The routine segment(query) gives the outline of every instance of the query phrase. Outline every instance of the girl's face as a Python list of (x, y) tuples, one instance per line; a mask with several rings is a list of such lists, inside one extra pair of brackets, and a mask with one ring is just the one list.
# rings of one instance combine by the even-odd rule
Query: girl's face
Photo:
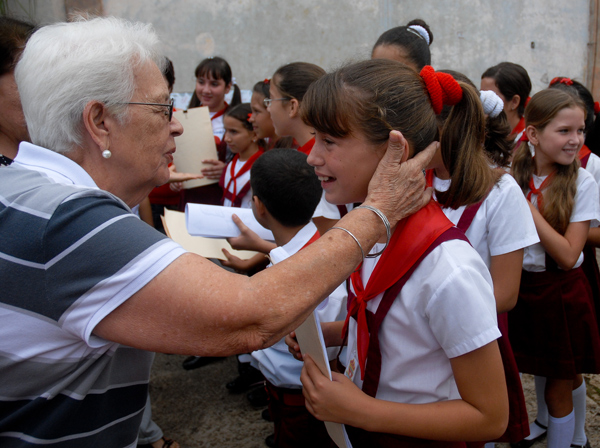
[(264, 105), (264, 101), (265, 97), (261, 94), (253, 91), (250, 104), (251, 104), (252, 115), (249, 121), (252, 123), (254, 131), (258, 139), (274, 138), (276, 135), (271, 117)]
[(378, 146), (368, 142), (364, 135), (356, 131), (354, 135), (342, 138), (335, 138), (320, 132), (315, 132), (315, 143), (307, 160), (310, 165), (314, 167), (316, 174), (319, 178), (327, 201), (338, 205), (357, 202), (363, 202), (366, 197), (369, 182), (377, 166), (385, 151), (385, 145)]
[(231, 84), (226, 85), (224, 80), (212, 78), (212, 75), (207, 73), (197, 78), (195, 91), (203, 106), (208, 106), (210, 112), (216, 112), (220, 110), (224, 107), (224, 97), (230, 90)]
[(255, 133), (245, 128), (243, 124), (238, 120), (230, 116), (225, 116), (223, 121), (225, 130), (225, 133), (223, 138), (233, 153), (243, 155), (246, 150), (250, 148), (256, 137)]
[(529, 139), (535, 145), (535, 162), (538, 175), (545, 175), (552, 171), (555, 164), (568, 165), (572, 163), (584, 143), (584, 130), (585, 126), (584, 111), (578, 107), (572, 108), (564, 108), (540, 131), (532, 126), (528, 126), (527, 131)]
[(289, 113), (289, 101), (281, 100), (282, 95), (273, 82), (270, 82), (270, 98), (273, 100), (267, 109), (269, 113), (276, 134), (281, 137), (285, 137), (290, 135), (290, 125), (291, 119)]

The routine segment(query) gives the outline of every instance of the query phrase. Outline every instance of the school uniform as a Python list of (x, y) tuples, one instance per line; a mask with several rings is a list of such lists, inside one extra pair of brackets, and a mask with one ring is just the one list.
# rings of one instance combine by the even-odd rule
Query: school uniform
[[(312, 416), (305, 407), (300, 376), (303, 365), (291, 355), (283, 339), (282, 339), (269, 348), (252, 352), (253, 366), (257, 367), (264, 374), (267, 384), (267, 391), (269, 398), (269, 407), (275, 428), (275, 444), (279, 447), (336, 447), (328, 435), (324, 424)], [(286, 244), (271, 251), (269, 256), (273, 263), (280, 262), (299, 251), (317, 239), (319, 235), (316, 226), (310, 221)], [(321, 321), (328, 322), (344, 319), (346, 312), (346, 304), (347, 294), (344, 282), (327, 298), (317, 308), (317, 312)], [(328, 349), (330, 359), (334, 359), (337, 352), (336, 348)]]
[[(405, 220), (406, 226), (401, 230), (399, 224), (385, 253), (377, 258), (365, 258), (360, 271), (352, 277), (352, 288), (349, 294), (348, 345), (348, 364), (345, 374), (366, 393), (378, 399), (403, 403), (429, 403), (461, 399), (449, 360), (485, 346), (499, 337), (491, 277), (481, 258), (468, 242), (461, 231), (452, 226), (435, 202), (431, 202), (428, 206)], [(426, 441), (386, 434), (371, 433), (355, 428), (347, 428), (354, 446), (426, 446), (437, 447), (464, 446), (464, 443)], [(397, 264), (405, 264), (402, 270), (392, 275), (391, 286), (366, 302), (368, 333), (366, 363), (361, 358), (361, 348), (364, 344), (364, 330), (360, 331), (360, 305), (355, 293), (366, 295), (371, 277), (385, 279), (387, 274), (381, 274), (377, 267), (379, 262), (395, 271)], [(435, 220), (448, 222), (434, 233), (425, 228), (431, 223), (430, 213)], [(413, 244), (419, 244), (425, 233), (431, 241), (421, 246), (427, 250), (413, 250)], [(382, 250), (383, 244), (376, 244), (372, 253)], [(413, 263), (403, 260), (418, 257)], [(403, 233), (411, 225), (412, 232)]]
[(239, 155), (235, 155), (232, 161), (228, 163), (223, 171), (219, 184), (223, 191), (223, 205), (230, 207), (251, 208), (252, 204), (252, 193), (250, 185), (250, 170), (255, 161), (265, 152), (261, 147), (256, 153), (251, 156), (247, 161), (239, 161)]
[[(529, 246), (539, 242), (537, 231), (527, 202), (514, 178), (508, 174), (504, 174), (481, 202), (455, 209), (443, 208), (445, 215), (464, 232), (489, 269), (491, 265), (491, 257), (506, 254)], [(498, 315), (498, 323), (502, 336), (498, 341), (506, 377), (509, 396), (509, 423), (505, 434), (496, 442), (518, 442), (529, 435), (528, 415), (518, 369), (508, 338), (508, 322), (506, 312)], [(451, 181), (433, 177), (433, 185), (436, 191), (448, 191)]]
[[(540, 242), (525, 249), (520, 292), (517, 305), (509, 314), (509, 335), (517, 363), (521, 372), (549, 378), (571, 379), (578, 373), (600, 373), (600, 341), (590, 287), (581, 267), (584, 256), (580, 255), (573, 269), (565, 271), (559, 268), (551, 257), (547, 255)], [(600, 213), (598, 186), (591, 175), (580, 167), (576, 181), (577, 191), (570, 222), (590, 221), (592, 227), (597, 226)], [(546, 178), (533, 175), (534, 188), (539, 188)], [(531, 195), (531, 202), (537, 207), (538, 199), (537, 195)]]

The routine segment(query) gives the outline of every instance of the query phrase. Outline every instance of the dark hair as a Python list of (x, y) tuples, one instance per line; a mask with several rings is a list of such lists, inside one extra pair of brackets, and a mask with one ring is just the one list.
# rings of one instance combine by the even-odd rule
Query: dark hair
[[(223, 80), (226, 86), (232, 84), (233, 77), (231, 68), (227, 61), (220, 57), (216, 56), (214, 57), (206, 58), (199, 63), (194, 72), (196, 78), (208, 75), (214, 79)], [(241, 103), (241, 93), (237, 84), (233, 84), (234, 93), (230, 106), (231, 107), (235, 106)], [(199, 107), (201, 103), (194, 90), (192, 97), (188, 106), (188, 108)]]
[[(433, 40), (433, 35), (428, 25), (422, 19), (414, 19), (405, 26), (396, 27), (386, 31), (379, 37), (374, 46), (372, 52), (379, 46), (396, 46), (406, 50), (407, 56), (420, 70), (426, 65), (431, 65), (431, 55), (429, 47)], [(423, 27), (426, 31), (429, 37), (429, 43), (416, 31), (409, 27), (416, 25)]]
[(295, 62), (284, 65), (278, 68), (272, 77), (271, 81), (283, 96), (290, 99), (295, 99), (302, 103), (304, 96), (311, 84), (327, 73), (320, 67), (314, 64), (303, 62)]
[(18, 61), (18, 59), (24, 48), (25, 44), (31, 35), (35, 32), (36, 28), (33, 24), (16, 19), (4, 16), (0, 16), (0, 76), (12, 71)]
[(519, 95), (520, 101), (517, 110), (519, 117), (523, 117), (526, 104), (532, 88), (531, 81), (527, 72), (521, 65), (509, 62), (502, 62), (494, 66), (489, 68), (482, 74), (481, 78), (493, 78), (499, 90), (508, 102), (516, 95)]
[(287, 148), (280, 148), (269, 151), (262, 155), (256, 160), (251, 169), (250, 181), (253, 195), (258, 197), (272, 217), (282, 225), (288, 227), (294, 227), (307, 224), (311, 219), (322, 195), (322, 189), (313, 169), (307, 162), (307, 156), (295, 150)]
[(269, 98), (270, 96), (269, 89), (270, 85), (270, 81), (268, 80), (263, 80), (265, 81), (260, 81), (256, 83), (253, 87), (253, 92), (255, 92), (265, 97), (265, 98)]
[(600, 141), (598, 138), (598, 124), (596, 124), (595, 102), (591, 93), (584, 85), (577, 81), (564, 77), (556, 77), (550, 83), (549, 88), (558, 89), (574, 96), (582, 101), (585, 106), (586, 111), (585, 130), (586, 136), (585, 143), (588, 148), (597, 155), (600, 154)]
[[(486, 118), (485, 138), (484, 147), (487, 155), (492, 163), (499, 167), (508, 167), (510, 162), (511, 153), (513, 146), (513, 142), (509, 137), (511, 132), (511, 128), (505, 113), (502, 111), (496, 117), (488, 116)], [(450, 74), (454, 79), (468, 84), (476, 90), (478, 90), (474, 83), (465, 75), (459, 72), (451, 70), (439, 70), (442, 72)], [(444, 106), (439, 118), (443, 124), (451, 110), (451, 106)]]
[[(252, 112), (251, 108), (250, 103), (241, 103), (234, 107), (230, 107), (225, 113), (224, 116), (233, 118), (241, 122), (245, 129), (249, 131), (253, 131), (252, 123), (249, 122), (249, 117)], [(265, 140), (261, 139), (257, 141), (258, 147), (265, 148), (266, 146)]]
[[(414, 70), (399, 62), (385, 59), (373, 59), (349, 65), (324, 76), (312, 85), (306, 95), (302, 110), (304, 121), (318, 131), (339, 138), (352, 135), (352, 129), (357, 129), (373, 145), (382, 145), (388, 141), (390, 130), (399, 130), (407, 140), (414, 155), (439, 138), (438, 123), (424, 81)], [(485, 119), (478, 92), (467, 84), (458, 82), (463, 92), (461, 101), (453, 107), (442, 129), (440, 142), (442, 156), (452, 178), (451, 189), (438, 195), (438, 200), (446, 207), (456, 208), (462, 205), (475, 203), (484, 198), (495, 180), (488, 165), (477, 160), (475, 156), (482, 153), (484, 139)]]
[(165, 66), (163, 70), (163, 75), (165, 78), (168, 84), (169, 92), (172, 92), (175, 81), (175, 76), (174, 67), (172, 62), (169, 58), (165, 57), (166, 62)]
[[(576, 184), (577, 175), (580, 164), (578, 157), (575, 157), (572, 163), (568, 165), (557, 164), (555, 174), (544, 195), (544, 207), (539, 211), (549, 224), (560, 234), (564, 234), (569, 224), (572, 211), (575, 204)], [(579, 98), (558, 89), (546, 89), (534, 94), (525, 111), (525, 122), (527, 127), (532, 126), (540, 132), (552, 121), (561, 110), (568, 108), (580, 108), (585, 112), (585, 106)], [(529, 189), (529, 183), (534, 171), (535, 163), (527, 143), (523, 140), (516, 148), (511, 167), (511, 173), (525, 194)]]

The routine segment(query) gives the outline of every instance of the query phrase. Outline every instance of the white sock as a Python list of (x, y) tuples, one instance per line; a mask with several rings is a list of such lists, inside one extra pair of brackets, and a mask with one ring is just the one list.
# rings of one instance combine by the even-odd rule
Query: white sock
[(571, 444), (579, 446), (585, 446), (587, 439), (585, 432), (586, 408), (586, 384), (584, 380), (580, 386), (574, 390), (572, 394), (573, 398), (573, 404), (575, 416), (575, 425), (574, 434)]
[(536, 376), (534, 378), (535, 384), (537, 407), (537, 415), (536, 419), (540, 424), (544, 426), (548, 426), (548, 411), (545, 399), (544, 391), (545, 391), (546, 377)]
[(575, 422), (575, 414), (573, 410), (571, 413), (564, 417), (556, 418), (550, 415), (548, 419), (547, 444), (547, 448), (562, 448), (569, 447), (573, 438)]

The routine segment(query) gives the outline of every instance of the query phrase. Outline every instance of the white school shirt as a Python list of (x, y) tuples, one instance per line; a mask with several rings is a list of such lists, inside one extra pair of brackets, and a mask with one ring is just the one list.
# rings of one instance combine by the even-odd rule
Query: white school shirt
[[(479, 208), (466, 232), (466, 236), (479, 254), (489, 269), (491, 265), (491, 257), (508, 253), (518, 250), (539, 242), (539, 239), (530, 209), (520, 187), (511, 175), (505, 173), (492, 189)], [(444, 213), (456, 226), (467, 206), (462, 206), (456, 209), (443, 208)], [(443, 192), (449, 189), (451, 181), (434, 177), (433, 183), (434, 189)]]
[[(381, 325), (379, 335), (382, 360), (382, 368), (376, 398), (395, 402), (410, 403), (429, 403), (460, 398), (449, 360), (482, 347), (497, 339), (500, 335), (497, 325), (496, 307), (490, 274), (477, 252), (464, 240), (450, 240), (441, 244), (425, 257), (401, 290)], [(348, 338), (348, 349), (349, 359), (356, 358), (356, 320), (350, 319)], [(380, 257), (364, 259), (361, 275), (362, 281), (366, 285)], [(367, 309), (375, 313), (384, 293), (367, 302)], [(353, 380), (358, 387), (363, 388), (359, 366)], [(383, 244), (376, 244), (371, 253), (383, 249)]]
[[(338, 206), (330, 203), (325, 199), (325, 192), (323, 191), (321, 199), (315, 210), (313, 214), (313, 218), (323, 217), (329, 219), (334, 219), (338, 220), (341, 219), (341, 215)], [(348, 212), (352, 210), (354, 205), (352, 203), (348, 204), (344, 204)]]
[(585, 169), (587, 171), (591, 174), (596, 182), (600, 185), (600, 157), (593, 153), (592, 152), (589, 156)]
[[(577, 188), (574, 207), (571, 215), (570, 222), (575, 222), (590, 221), (590, 227), (597, 227), (600, 223), (600, 202), (598, 185), (590, 173), (583, 168), (579, 168), (576, 182)], [(525, 249), (523, 264), (523, 269), (532, 272), (542, 272), (546, 270), (545, 259), (545, 252), (541, 243), (537, 243)], [(540, 177), (534, 175), (533, 177), (536, 188), (540, 186), (547, 176)], [(574, 268), (579, 267), (583, 261), (583, 251), (579, 256)], [(531, 200), (532, 204), (537, 208), (537, 195), (532, 195)]]
[(211, 119), (211, 123), (213, 131), (213, 135), (218, 137), (221, 141), (223, 138), (225, 131), (223, 119), (224, 119), (224, 114), (214, 119), (213, 120), (214, 115), (218, 113), (218, 111), (216, 112), (209, 112), (209, 115)]
[[(233, 181), (229, 186), (229, 182), (231, 178), (231, 161), (226, 165), (225, 169), (224, 188), (227, 188), (228, 184), (230, 193), (233, 193), (234, 183)], [(250, 181), (250, 170), (249, 170), (236, 179), (237, 191), (238, 192), (243, 188), (246, 183)], [(240, 208), (251, 208), (252, 204), (252, 189), (249, 189), (247, 193), (244, 196), (241, 202)], [(235, 176), (248, 161), (243, 161), (237, 160), (234, 171)], [(223, 205), (230, 207), (232, 206), (232, 201), (224, 197)]]
[[(278, 387), (295, 389), (301, 388), (300, 375), (303, 363), (295, 359), (290, 353), (283, 337), (282, 339), (269, 348), (252, 352), (251, 355), (258, 364), (252, 363), (255, 367), (259, 368), (267, 380)], [(346, 313), (347, 292), (345, 281), (333, 291), (317, 308), (317, 312), (322, 323), (345, 319)], [(285, 245), (274, 249), (270, 253), (270, 258), (277, 261), (281, 261), (302, 249), (313, 236), (317, 230), (316, 226), (311, 222), (304, 227)], [(340, 347), (331, 347), (328, 351), (330, 359), (334, 359)], [(300, 295), (302, 285), (298, 285)]]

